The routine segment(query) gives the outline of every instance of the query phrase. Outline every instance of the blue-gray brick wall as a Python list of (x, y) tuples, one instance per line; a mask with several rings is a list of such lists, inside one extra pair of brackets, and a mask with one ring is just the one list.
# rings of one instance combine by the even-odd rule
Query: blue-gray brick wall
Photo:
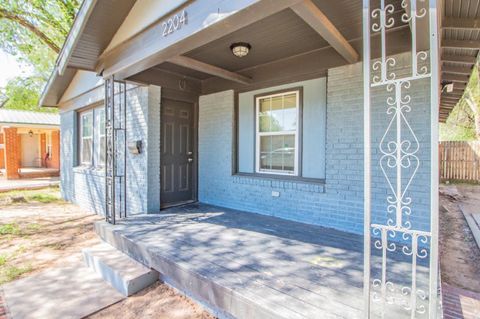
[[(285, 218), (302, 222), (311, 223), (362, 234), (363, 228), (363, 86), (362, 65), (359, 63), (329, 70), (327, 82), (327, 103), (326, 180), (324, 185), (301, 182), (282, 181), (255, 177), (232, 175), (234, 114), (234, 91), (226, 91), (200, 97), (199, 112), (199, 200), (207, 203)], [(419, 141), (420, 147), (419, 155), (420, 163), (417, 173), (411, 184), (409, 193), (412, 197), (412, 215), (404, 217), (410, 219), (415, 228), (427, 229), (429, 225), (430, 164), (430, 146), (429, 83), (427, 79), (412, 83), (409, 93), (412, 98), (411, 106), (412, 110), (407, 117)], [(372, 206), (374, 222), (385, 222), (387, 215), (387, 197), (390, 191), (379, 165), (380, 154), (378, 145), (387, 128), (391, 115), (386, 114), (387, 108), (386, 99), (393, 94), (379, 87), (372, 92)], [(398, 55), (395, 70), (400, 73), (409, 71), (409, 55)], [(280, 197), (272, 197), (272, 191), (280, 191)], [(407, 184), (408, 180), (404, 178), (403, 185)]]
[[(135, 155), (127, 152), (126, 156), (127, 170), (127, 210), (129, 215), (159, 211), (159, 169), (159, 140), (160, 88), (155, 86), (145, 86), (127, 85), (127, 141), (142, 140), (143, 150), (141, 154)], [(61, 112), (61, 139), (62, 143), (61, 152), (61, 187), (62, 195), (66, 200), (74, 202), (84, 208), (103, 215), (105, 211), (105, 174), (104, 170), (91, 167), (77, 166), (76, 154), (78, 139), (76, 126), (77, 120), (77, 111)]]
[[(199, 200), (207, 203), (321, 225), (362, 234), (363, 227), (363, 87), (362, 64), (356, 64), (328, 70), (327, 84), (326, 157), (325, 184), (280, 180), (248, 176), (232, 175), (234, 115), (234, 91), (226, 91), (200, 97), (199, 110)], [(129, 214), (159, 211), (160, 195), (160, 88), (152, 86), (128, 88), (128, 140), (142, 139), (144, 152), (140, 155), (127, 154), (127, 204)], [(61, 171), (62, 193), (65, 198), (87, 208), (103, 214), (104, 192), (104, 173), (100, 170), (75, 167), (77, 142), (76, 129), (77, 112), (73, 111), (61, 112)], [(412, 110), (407, 116), (420, 144), (420, 165), (407, 193), (412, 197), (412, 215), (404, 217), (411, 220), (415, 228), (427, 229), (429, 225), (430, 162), (430, 145), (429, 80), (415, 81), (409, 90)], [(384, 223), (387, 216), (387, 198), (391, 192), (379, 167), (380, 154), (378, 146), (392, 116), (387, 114), (386, 99), (393, 94), (380, 87), (372, 91), (372, 198), (373, 220)], [(409, 55), (398, 55), (395, 71), (402, 73), (409, 71)], [(279, 191), (280, 197), (272, 197), (272, 191)], [(403, 185), (409, 181), (404, 178)]]

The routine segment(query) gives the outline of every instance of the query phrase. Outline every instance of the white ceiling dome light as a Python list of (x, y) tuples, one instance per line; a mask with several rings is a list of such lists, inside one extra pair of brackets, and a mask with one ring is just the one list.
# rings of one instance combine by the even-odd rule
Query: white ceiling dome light
[(251, 45), (245, 42), (236, 42), (238, 43), (233, 43), (230, 47), (231, 50), (234, 55), (241, 58), (247, 55), (251, 49)]

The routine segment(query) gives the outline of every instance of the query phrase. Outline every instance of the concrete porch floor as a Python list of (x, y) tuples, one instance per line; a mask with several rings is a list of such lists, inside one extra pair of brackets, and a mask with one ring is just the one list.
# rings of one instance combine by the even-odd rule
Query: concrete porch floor
[[(162, 214), (130, 217), (114, 225), (99, 221), (95, 226), (97, 233), (106, 241), (146, 265), (160, 272), (162, 279), (215, 310), (220, 317), (256, 318), (361, 318), (363, 306), (363, 237), (331, 229), (289, 221), (272, 217), (201, 204), (194, 204), (165, 210)], [(392, 268), (394, 273), (408, 275), (411, 270), (408, 260), (399, 259)], [(389, 318), (409, 317), (409, 313), (397, 307), (389, 310)], [(422, 272), (420, 268), (418, 286), (422, 285)], [(379, 271), (373, 271), (377, 276)]]

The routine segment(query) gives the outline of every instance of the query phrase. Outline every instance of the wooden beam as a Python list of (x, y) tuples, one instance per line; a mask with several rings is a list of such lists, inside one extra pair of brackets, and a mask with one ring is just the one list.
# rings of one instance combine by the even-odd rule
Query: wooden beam
[(188, 15), (188, 23), (167, 36), (163, 36), (163, 24), (171, 17), (167, 16), (160, 19), (149, 28), (118, 46), (100, 60), (96, 69), (104, 69), (103, 76), (115, 75), (117, 79), (121, 80), (160, 64), (171, 58), (180, 55), (211, 42), (260, 20), (286, 9), (302, 0), (278, 0), (274, 1), (240, 0), (232, 1), (216, 0), (208, 1), (189, 1), (184, 8)]
[(446, 29), (463, 30), (479, 30), (480, 28), (480, 19), (464, 18), (445, 17), (443, 23), (442, 28)]
[(201, 72), (215, 76), (225, 79), (243, 84), (248, 84), (252, 81), (250, 78), (237, 73), (226, 70), (219, 67), (202, 62), (185, 56), (177, 56), (168, 60), (168, 62), (184, 67)]
[(323, 12), (310, 0), (305, 0), (291, 7), (291, 9), (327, 41), (336, 51), (350, 63), (354, 63), (359, 61), (359, 55), (356, 51)]
[(198, 94), (201, 92), (201, 81), (190, 77), (185, 77), (184, 75), (173, 72), (160, 69), (155, 67), (135, 75), (129, 78), (129, 80), (145, 84), (151, 84), (156, 85), (170, 89), (175, 89), (180, 90), (180, 83), (182, 83), (182, 87), (181, 90)]
[(444, 62), (449, 62), (467, 64), (473, 66), (475, 63), (476, 58), (473, 56), (468, 56), (450, 55), (443, 55), (441, 59)]
[(457, 94), (445, 92), (442, 95), (442, 97), (456, 98), (458, 99), (462, 98), (463, 94)]
[[(458, 82), (467, 84), (469, 79), (469, 77), (467, 76), (455, 74), (443, 74), (442, 78), (444, 81), (451, 82)], [(454, 85), (455, 87), (455, 84)]]
[(470, 76), (472, 72), (472, 68), (468, 67), (458, 66), (448, 66), (444, 65), (443, 67), (442, 65), (442, 72), (446, 73), (455, 74), (466, 75)]
[(443, 40), (441, 46), (444, 48), (465, 49), (470, 49), (475, 50), (480, 49), (480, 41), (460, 40)]

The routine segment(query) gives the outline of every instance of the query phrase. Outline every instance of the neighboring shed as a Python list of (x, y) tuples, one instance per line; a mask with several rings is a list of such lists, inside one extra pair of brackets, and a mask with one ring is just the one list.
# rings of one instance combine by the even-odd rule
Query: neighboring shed
[(59, 115), (55, 114), (14, 110), (0, 110), (0, 169), (3, 177), (10, 179), (15, 179), (23, 177), (33, 177), (59, 175), (60, 155), (60, 145), (59, 141), (60, 133), (59, 129), (60, 121)]

